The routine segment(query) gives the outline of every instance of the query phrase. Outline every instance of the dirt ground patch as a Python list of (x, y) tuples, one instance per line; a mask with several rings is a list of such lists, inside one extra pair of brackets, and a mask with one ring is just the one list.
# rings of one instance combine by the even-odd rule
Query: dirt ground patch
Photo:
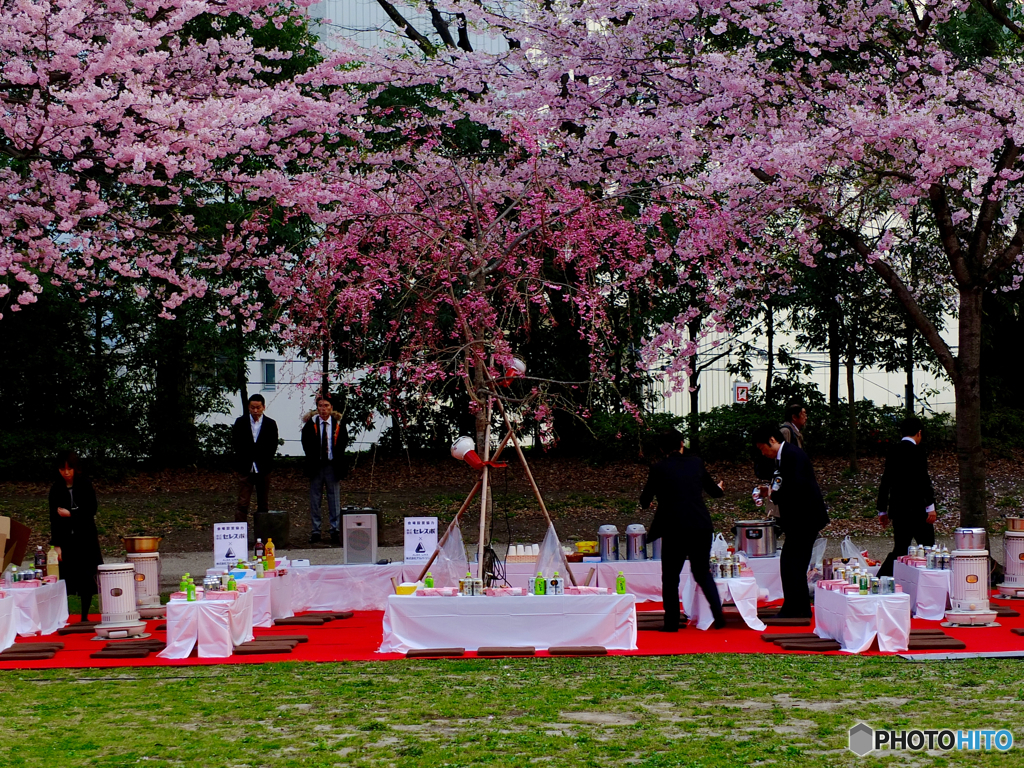
[[(97, 483), (100, 506), (98, 523), (105, 552), (119, 555), (121, 535), (164, 535), (161, 551), (170, 552), (207, 551), (212, 523), (233, 520), (236, 479), (230, 473), (188, 469), (136, 475), (119, 482)], [(457, 511), (477, 477), (466, 465), (452, 460), (371, 459), (363, 454), (342, 484), (342, 504), (379, 509), (383, 519), (378, 542), (383, 546), (401, 546), (403, 517), (434, 514), (447, 523)], [(566, 542), (595, 538), (597, 526), (609, 522), (623, 528), (634, 521), (649, 524), (652, 513), (639, 510), (636, 503), (648, 472), (646, 464), (625, 461), (597, 466), (581, 460), (540, 455), (531, 459), (531, 468), (561, 537)], [(880, 457), (863, 457), (858, 474), (849, 473), (846, 459), (815, 456), (814, 461), (818, 478), (829, 505), (832, 522), (827, 531), (830, 537), (879, 534), (875, 508), (878, 482), (884, 463)], [(520, 466), (510, 462), (510, 466), (493, 471), (494, 539), (500, 543), (540, 541), (546, 524)], [(749, 496), (755, 480), (751, 464), (710, 464), (711, 474), (725, 482), (726, 497), (708, 501), (716, 529), (727, 532), (736, 520), (760, 517)], [(1001, 530), (1001, 515), (1021, 512), (1024, 507), (1024, 454), (989, 460), (990, 516), (995, 531)], [(49, 533), (45, 485), (25, 483), (0, 483), (0, 513), (12, 515), (34, 528), (32, 545), (45, 543)], [(283, 468), (272, 477), (271, 508), (289, 511), (293, 542), (306, 541), (310, 531), (307, 481), (296, 468)], [(928, 462), (938, 498), (940, 533), (949, 533), (958, 523), (956, 454), (933, 454)], [(463, 529), (467, 539), (474, 542), (478, 504), (473, 505)]]

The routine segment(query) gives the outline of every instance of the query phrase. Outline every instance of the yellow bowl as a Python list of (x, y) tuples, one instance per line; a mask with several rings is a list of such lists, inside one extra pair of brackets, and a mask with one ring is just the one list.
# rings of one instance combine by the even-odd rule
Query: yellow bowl
[(578, 553), (587, 555), (592, 554), (598, 554), (598, 542), (594, 541), (580, 541), (575, 544)]
[(414, 584), (410, 585), (403, 585), (405, 584), (397, 586), (397, 595), (410, 595), (415, 594), (416, 590), (418, 589), (418, 585)]
[(155, 536), (135, 536), (133, 537), (122, 537), (122, 542), (125, 548), (128, 553), (141, 553), (156, 552), (163, 537)]

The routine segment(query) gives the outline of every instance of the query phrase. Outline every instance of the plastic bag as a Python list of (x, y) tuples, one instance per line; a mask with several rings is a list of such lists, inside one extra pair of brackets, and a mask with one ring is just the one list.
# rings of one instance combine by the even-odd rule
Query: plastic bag
[(815, 542), (812, 548), (812, 553), (808, 565), (808, 584), (815, 584), (823, 577), (823, 562), (824, 556), (827, 546), (827, 538), (819, 537)]
[(567, 578), (561, 546), (553, 524), (549, 524), (546, 534), (539, 548), (539, 552), (536, 563), (536, 571), (540, 572), (547, 578), (551, 578), (556, 570), (563, 578)]
[(456, 523), (441, 548), (430, 570), (433, 577), (435, 587), (457, 587), (460, 581), (470, 569), (460, 526)]
[(868, 567), (866, 560), (851, 539), (850, 536), (846, 536), (841, 543), (841, 556), (844, 560), (848, 558), (850, 563), (856, 564), (865, 569)]
[(728, 543), (723, 534), (718, 532), (715, 536), (712, 542), (711, 549), (711, 554), (715, 556), (718, 560), (724, 560), (728, 554)]

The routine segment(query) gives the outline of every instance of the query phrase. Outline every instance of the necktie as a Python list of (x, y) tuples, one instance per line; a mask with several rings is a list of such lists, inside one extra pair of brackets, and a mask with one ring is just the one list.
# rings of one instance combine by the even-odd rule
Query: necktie
[(322, 462), (326, 463), (328, 459), (328, 423), (321, 419), (320, 421), (321, 435), (321, 456)]

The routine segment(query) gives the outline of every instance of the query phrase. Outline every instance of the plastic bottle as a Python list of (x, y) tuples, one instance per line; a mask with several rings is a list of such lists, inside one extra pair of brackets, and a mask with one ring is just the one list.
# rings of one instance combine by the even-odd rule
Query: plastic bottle
[(256, 543), (254, 546), (254, 560), (262, 560), (265, 554), (265, 548), (261, 538), (257, 538)]
[(34, 555), (34, 568), (38, 570), (43, 570), (46, 566), (46, 556), (41, 545), (37, 545)]
[(424, 588), (434, 588), (434, 580), (431, 572), (428, 572), (424, 580)]
[(546, 583), (541, 571), (538, 571), (535, 582), (535, 595), (546, 595)]
[(229, 574), (227, 585), (227, 591), (237, 591), (237, 583), (233, 574)]
[(255, 568), (256, 578), (263, 578), (264, 570), (264, 563), (262, 558), (258, 558), (255, 562)]
[(179, 591), (186, 594), (187, 599), (188, 583), (190, 579), (190, 574), (186, 572), (183, 576), (180, 582), (179, 587)]
[(56, 577), (59, 576), (59, 560), (58, 555), (54, 546), (51, 546), (49, 552), (47, 553), (46, 566), (47, 575)]
[(619, 571), (616, 580), (616, 594), (625, 595), (627, 590), (626, 580), (623, 571)]
[(268, 537), (268, 540), (265, 546), (265, 568), (268, 570), (274, 570), (276, 566), (275, 547), (272, 541), (272, 538)]
[(191, 602), (196, 601), (197, 597), (196, 588), (193, 578), (189, 578), (186, 589), (186, 597), (187, 601)]
[(551, 594), (556, 595), (564, 593), (561, 588), (562, 581), (559, 576), (559, 572), (556, 569), (551, 580)]

